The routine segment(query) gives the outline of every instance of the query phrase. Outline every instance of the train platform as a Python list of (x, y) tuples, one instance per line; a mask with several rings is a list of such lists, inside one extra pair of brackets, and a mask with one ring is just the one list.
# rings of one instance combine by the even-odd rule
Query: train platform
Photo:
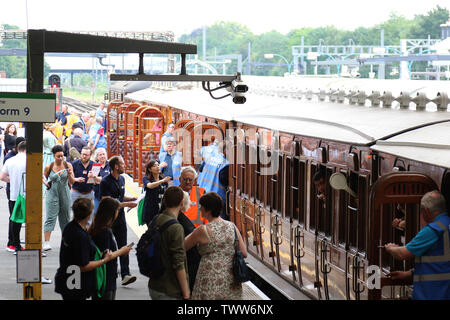
[[(0, 223), (0, 244), (4, 247), (0, 248), (0, 300), (23, 300), (23, 285), (16, 282), (16, 255), (10, 252), (6, 251), (6, 247), (8, 235), (8, 223), (9, 219), (8, 204), (5, 189), (6, 183), (0, 181), (0, 212), (1, 216)], [(59, 264), (59, 256), (61, 237), (61, 231), (57, 222), (55, 229), (52, 233), (50, 242), (52, 249), (45, 252), (47, 257), (42, 257), (42, 276), (52, 280), (51, 284), (42, 284), (42, 300), (61, 300), (61, 296), (54, 291), (54, 285), (53, 281)], [(149, 279), (139, 273), (135, 249), (130, 252), (130, 272), (137, 277), (137, 281), (127, 286), (121, 286), (119, 279), (117, 280), (116, 300), (150, 300), (147, 284)], [(137, 243), (140, 237), (146, 230), (146, 226), (138, 226), (136, 208), (126, 211), (125, 209), (128, 228), (128, 242), (132, 242)], [(269, 300), (269, 298), (251, 282), (245, 282), (244, 287), (244, 300)], [(125, 175), (126, 181), (126, 194), (130, 196), (136, 196), (141, 192), (141, 188), (129, 176)], [(24, 243), (25, 237), (25, 225), (23, 225), (21, 233), (21, 239)], [(45, 205), (43, 202), (43, 223), (45, 219)], [(3, 161), (0, 159), (0, 168)], [(256, 259), (252, 259), (257, 263)]]

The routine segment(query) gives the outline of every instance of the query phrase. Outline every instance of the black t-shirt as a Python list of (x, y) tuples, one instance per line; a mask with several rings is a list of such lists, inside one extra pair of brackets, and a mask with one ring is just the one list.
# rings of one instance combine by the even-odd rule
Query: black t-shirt
[[(113, 251), (117, 251), (117, 244), (114, 237), (111, 229), (105, 228), (92, 238), (94, 242), (97, 246), (101, 253), (102, 252), (107, 249)], [(106, 285), (105, 290), (108, 291), (116, 290), (116, 282), (118, 266), (117, 265), (117, 259), (114, 259), (106, 263)]]
[(93, 161), (89, 161), (89, 165), (85, 168), (82, 163), (81, 160), (77, 160), (72, 162), (71, 163), (73, 167), (73, 173), (75, 178), (82, 177), (85, 179), (83, 183), (75, 182), (72, 187), (74, 189), (80, 192), (84, 193), (92, 191), (94, 187), (94, 184), (89, 184), (87, 183), (88, 179), (88, 174), (92, 169), (92, 164), (94, 163)]
[(169, 185), (167, 183), (163, 183), (156, 187), (151, 189), (147, 188), (146, 185), (151, 182), (145, 175), (143, 178), (144, 191), (146, 191), (145, 201), (144, 205), (143, 214), (143, 220), (148, 224), (151, 222), (152, 218), (158, 214), (160, 209), (160, 204), (165, 191)]
[[(123, 176), (119, 176), (117, 180), (110, 174), (103, 178), (100, 184), (100, 199), (105, 196), (109, 196), (119, 201), (119, 202), (123, 202), (125, 193), (125, 180)], [(119, 215), (124, 214), (124, 208), (121, 208), (119, 214)]]
[(67, 273), (67, 268), (74, 265), (81, 267), (85, 266), (95, 259), (96, 248), (95, 244), (90, 237), (87, 231), (82, 228), (74, 219), (63, 229), (59, 259), (60, 266), (55, 277), (55, 292), (76, 296), (82, 296), (87, 297), (91, 296), (95, 289), (95, 271), (84, 272), (80, 272), (81, 278), (81, 289), (71, 288), (67, 288), (67, 278), (73, 276), (73, 271)]

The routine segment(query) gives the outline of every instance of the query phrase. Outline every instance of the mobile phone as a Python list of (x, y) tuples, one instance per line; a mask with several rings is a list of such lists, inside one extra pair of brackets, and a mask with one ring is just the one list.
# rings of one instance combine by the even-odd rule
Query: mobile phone
[(108, 251), (108, 249), (105, 249), (102, 253), (102, 260)]
[(134, 242), (132, 242), (126, 246), (130, 247), (133, 247), (134, 246)]

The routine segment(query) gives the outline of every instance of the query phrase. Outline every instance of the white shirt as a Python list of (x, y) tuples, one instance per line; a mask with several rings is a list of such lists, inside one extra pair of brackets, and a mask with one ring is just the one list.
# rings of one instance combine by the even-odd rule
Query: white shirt
[[(6, 161), (2, 168), (2, 172), (9, 174), (10, 184), (10, 201), (16, 201), (19, 191), (21, 184), (22, 174), (26, 172), (26, 153), (18, 153), (17, 155), (11, 158)], [(26, 182), (24, 174), (24, 184), (23, 189), (25, 189)]]

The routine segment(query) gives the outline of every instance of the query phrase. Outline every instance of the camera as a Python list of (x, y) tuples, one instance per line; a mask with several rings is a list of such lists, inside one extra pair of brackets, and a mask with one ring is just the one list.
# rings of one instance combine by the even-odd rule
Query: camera
[(245, 94), (248, 90), (248, 86), (242, 81), (239, 72), (236, 79), (232, 81), (229, 90), (231, 93), (233, 102), (236, 104), (242, 104), (246, 102)]

